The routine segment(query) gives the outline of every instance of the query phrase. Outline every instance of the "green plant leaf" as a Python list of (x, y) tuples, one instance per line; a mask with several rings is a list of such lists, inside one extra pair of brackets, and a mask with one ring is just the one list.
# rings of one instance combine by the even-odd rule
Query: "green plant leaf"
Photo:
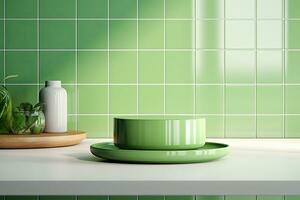
[(4, 78), (1, 82), (3, 83), (5, 81), (9, 79), (18, 77), (18, 75), (16, 74), (14, 75), (9, 75)]
[(22, 112), (14, 112), (13, 115), (12, 132), (15, 133), (23, 133), (26, 129), (26, 118), (24, 113)]

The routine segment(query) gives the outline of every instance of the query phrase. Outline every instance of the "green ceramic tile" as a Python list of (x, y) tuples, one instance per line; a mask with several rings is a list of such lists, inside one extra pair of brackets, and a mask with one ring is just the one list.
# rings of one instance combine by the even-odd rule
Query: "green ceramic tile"
[(137, 79), (137, 53), (135, 52), (127, 52), (121, 51), (123, 52), (110, 52), (110, 82), (113, 83), (136, 83)]
[(40, 48), (45, 49), (74, 49), (75, 47), (75, 21), (71, 20), (47, 20), (43, 21), (40, 21)]
[(4, 196), (0, 196), (0, 200), (4, 200), (5, 197)]
[(108, 112), (108, 88), (107, 86), (91, 85), (81, 85), (83, 86), (78, 86), (78, 92), (79, 112), (81, 114), (104, 114)]
[(59, 51), (60, 52), (53, 51), (49, 52), (45, 51), (46, 52), (40, 52), (40, 79), (43, 84), (46, 80), (61, 80), (63, 84), (64, 83), (74, 83), (75, 81), (75, 69), (76, 71), (75, 62), (75, 52), (71, 52)]
[(286, 48), (295, 49), (296, 49), (300, 48), (300, 42), (299, 38), (300, 32), (300, 20), (290, 20), (286, 21)]
[(285, 112), (289, 114), (300, 114), (300, 104), (298, 103), (300, 99), (300, 86), (298, 85), (289, 85), (285, 86), (285, 105), (286, 107)]
[(6, 21), (6, 48), (11, 49), (33, 49), (37, 48), (37, 25), (36, 21), (32, 20), (25, 20), (27, 21), (21, 20), (10, 20)]
[(5, 196), (5, 199), (8, 200), (37, 200), (37, 196)]
[(35, 51), (13, 51), (9, 52), (6, 52), (6, 74), (9, 75), (14, 74), (18, 74), (17, 78), (10, 79), (5, 82), (10, 83), (36, 83), (37, 81), (37, 52)]
[(42, 200), (76, 200), (76, 197), (74, 196), (40, 196), (39, 199)]
[(194, 200), (194, 196), (165, 196), (165, 200)]
[(81, 18), (107, 18), (108, 16), (108, 0), (78, 0), (77, 4), (78, 10), (78, 17)]
[(137, 0), (109, 0), (109, 12), (110, 18), (136, 18), (137, 16)]
[(288, 83), (300, 83), (300, 78), (299, 76), (300, 70), (299, 66), (300, 62), (300, 52), (298, 51), (287, 51), (286, 54), (286, 63), (285, 68), (286, 66), (285, 73), (285, 82)]
[(139, 52), (138, 66), (139, 68), (139, 83), (163, 83), (164, 81), (164, 52), (160, 51), (154, 51), (152, 52), (148, 51), (146, 52)]
[(224, 200), (224, 196), (196, 196), (196, 200)]
[(221, 20), (198, 20), (197, 25), (197, 48), (212, 49), (224, 48), (224, 22)]
[(199, 114), (222, 114), (223, 112), (223, 86), (208, 85), (204, 86), (197, 86), (196, 91), (196, 113)]
[(166, 113), (169, 114), (192, 114), (194, 111), (194, 88), (193, 86), (179, 85), (169, 85), (167, 86), (166, 87)]
[(137, 200), (137, 196), (110, 196), (110, 200)]
[(65, 89), (67, 93), (68, 99), (67, 97), (68, 107), (68, 114), (76, 114), (77, 112), (77, 102), (76, 98), (77, 100), (76, 86), (74, 85), (64, 85), (61, 87), (65, 88)]
[[(3, 49), (4, 47), (4, 24), (3, 20), (0, 20), (0, 49)], [(7, 46), (6, 47), (7, 49)]]
[(0, 0), (0, 17), (4, 17), (4, 0)]
[(138, 25), (138, 33), (139, 31), (138, 40), (139, 40), (138, 43), (140, 49), (163, 49), (164, 47), (164, 21), (162, 20), (139, 20)]
[(192, 18), (193, 16), (193, 0), (165, 0), (166, 10), (166, 17), (169, 18)]
[(225, 88), (226, 100), (225, 98), (226, 106), (226, 113), (231, 114), (254, 114), (255, 112), (255, 87), (253, 86), (226, 86)]
[(166, 83), (194, 83), (194, 76), (195, 72), (194, 59), (193, 52), (191, 51), (181, 51), (183, 52), (177, 51), (169, 51), (171, 52), (166, 52)]
[[(283, 128), (283, 117), (281, 116), (257, 116), (257, 137), (262, 138), (282, 138), (284, 137)], [(268, 198), (261, 198), (259, 199), (266, 200), (270, 198)]]
[(114, 128), (114, 118), (117, 117), (124, 116), (122, 115), (110, 115), (109, 120), (109, 136), (107, 137), (113, 138)]
[[(276, 19), (282, 18), (283, 4), (283, 0), (261, 0), (257, 1), (257, 17), (260, 19)], [(271, 5), (273, 6), (270, 6)]]
[(109, 200), (109, 197), (107, 196), (78, 196), (77, 199), (80, 200)]
[(67, 127), (68, 130), (75, 131), (77, 130), (77, 117), (75, 116), (68, 116)]
[(300, 196), (293, 195), (295, 196), (291, 195), (289, 196), (285, 196), (284, 199), (287, 200), (299, 200), (300, 198)]
[(237, 196), (229, 195), (224, 198), (227, 200), (256, 200), (256, 196), (243, 196), (235, 195)]
[(83, 52), (78, 52), (78, 82), (81, 83), (106, 83), (108, 79), (108, 52), (91, 51), (87, 52), (85, 51), (81, 51)]
[(192, 48), (193, 46), (193, 21), (191, 20), (169, 20), (167, 21), (166, 22), (166, 48), (171, 49), (185, 49)]
[(108, 46), (108, 32), (107, 27), (108, 29), (108, 24), (107, 20), (89, 20), (91, 21), (85, 20), (81, 20), (83, 21), (78, 21), (78, 48), (81, 49), (100, 49), (107, 48)]
[(135, 114), (137, 111), (137, 87), (135, 86), (110, 86), (110, 103), (109, 107), (110, 113), (115, 114)]
[(236, 0), (226, 0), (225, 6), (225, 10), (226, 18), (233, 18), (237, 19), (250, 18), (254, 18), (255, 16), (255, 8), (256, 10), (255, 0), (242, 0), (244, 1)]
[(284, 196), (276, 195), (277, 196), (273, 195), (263, 195), (265, 196), (260, 195), (262, 196), (257, 196), (257, 200), (284, 200)]
[(138, 200), (165, 200), (164, 197), (165, 196), (140, 196), (139, 195)]
[(286, 0), (286, 4), (287, 8), (286, 10), (286, 14), (288, 18), (300, 18), (299, 8), (300, 6), (300, 2), (297, 0)]
[(137, 47), (137, 21), (135, 20), (111, 20), (109, 26), (110, 26), (109, 41), (110, 48), (115, 49), (136, 49)]
[(212, 115), (205, 116), (202, 115), (197, 117), (205, 117), (206, 121), (206, 136), (209, 138), (224, 138), (224, 117), (222, 116), (210, 116)]
[[(255, 125), (256, 121), (254, 116), (227, 116), (225, 120), (225, 126), (226, 128), (225, 133), (225, 137), (232, 138), (256, 138), (256, 127)], [(235, 200), (239, 200), (241, 199), (237, 199)], [(226, 200), (228, 200), (227, 197)], [(236, 199), (231, 199), (234, 200)]]
[(5, 4), (6, 8), (5, 9), (7, 18), (35, 18), (37, 15), (37, 0), (28, 0), (24, 1), (16, 0), (7, 0)]
[(229, 83), (254, 83), (255, 81), (256, 64), (255, 57), (255, 51), (226, 51), (226, 61), (225, 65), (226, 77), (226, 82)]
[[(255, 46), (255, 24), (253, 20), (229, 20), (231, 21), (226, 21), (226, 25), (225, 38), (226, 48), (254, 48)], [(238, 0), (238, 1), (243, 3), (245, 1), (242, 1)]]
[(4, 52), (1, 52), (0, 50), (0, 80), (2, 81), (4, 78)]
[(224, 55), (223, 51), (198, 51), (197, 54), (196, 78), (196, 82), (199, 83), (223, 83), (224, 65)]
[[(299, 120), (300, 122), (300, 116), (285, 116), (285, 138), (300, 138), (300, 125)], [(292, 200), (292, 198), (289, 198), (289, 200)], [(296, 197), (295, 199), (297, 199)]]
[(150, 86), (143, 85), (138, 87), (139, 91), (138, 93), (139, 97), (139, 113), (146, 114), (159, 114), (163, 113), (164, 109), (164, 87), (162, 86)]
[(40, 0), (40, 17), (45, 18), (74, 18), (75, 16), (75, 1), (73, 0), (63, 0), (65, 1), (57, 0)]
[(11, 95), (13, 102), (13, 106), (18, 106), (20, 103), (27, 102), (34, 104), (37, 103), (38, 100), (37, 95), (38, 97), (37, 91), (38, 93), (38, 86), (26, 85), (10, 85), (6, 86), (8, 90)]
[(282, 20), (261, 20), (257, 22), (257, 47), (260, 48), (282, 48), (282, 39), (283, 29)]
[(224, 0), (198, 0), (198, 9), (199, 9), (197, 13), (199, 19), (200, 18), (223, 18), (224, 14)]
[(257, 113), (260, 114), (282, 114), (283, 112), (283, 86), (257, 86)]
[(151, 0), (151, 2), (148, 0), (139, 0), (138, 5), (138, 14), (140, 18), (163, 18), (164, 16), (164, 0)]
[(85, 115), (87, 116), (78, 116), (78, 130), (86, 131), (89, 138), (102, 137), (108, 137), (108, 117), (106, 116), (94, 116), (96, 115), (91, 116)]
[(258, 51), (257, 54), (257, 82), (260, 83), (280, 83), (282, 82), (283, 64), (282, 59), (283, 61), (282, 51), (280, 50), (276, 50), (278, 51)]

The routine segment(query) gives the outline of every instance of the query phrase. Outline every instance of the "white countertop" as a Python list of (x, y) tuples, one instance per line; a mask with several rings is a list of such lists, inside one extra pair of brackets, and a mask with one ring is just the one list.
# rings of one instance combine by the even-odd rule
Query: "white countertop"
[(0, 150), (0, 195), (120, 195), (148, 195), (152, 194), (161, 195), (207, 194), (211, 195), (220, 194), (224, 195), (229, 194), (300, 194), (300, 139), (287, 140), (275, 139), (271, 140), (245, 139), (217, 139), (208, 141), (217, 141), (229, 144), (231, 148), (231, 153), (222, 159), (214, 162), (194, 164), (125, 164), (104, 162), (90, 154), (89, 149), (90, 144), (107, 140), (93, 140), (89, 139), (76, 146), (61, 148), (25, 150)]

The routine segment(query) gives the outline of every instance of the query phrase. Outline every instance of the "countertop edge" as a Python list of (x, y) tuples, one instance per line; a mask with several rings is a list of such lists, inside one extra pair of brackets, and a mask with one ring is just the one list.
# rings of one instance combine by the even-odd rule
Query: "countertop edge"
[(249, 180), (241, 181), (164, 181), (119, 181), (114, 181), (0, 181), (0, 195), (283, 195), (281, 194), (290, 195), (299, 195), (300, 181), (253, 181)]

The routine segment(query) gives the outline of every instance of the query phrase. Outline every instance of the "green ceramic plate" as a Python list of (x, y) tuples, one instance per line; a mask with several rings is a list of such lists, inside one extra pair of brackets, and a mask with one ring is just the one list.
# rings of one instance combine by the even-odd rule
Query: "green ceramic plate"
[(121, 149), (117, 147), (111, 142), (104, 143), (99, 143), (91, 145), (90, 149), (93, 154), (98, 157), (109, 160), (121, 162), (140, 163), (190, 163), (205, 162), (215, 160), (221, 158), (229, 153), (229, 146), (225, 144), (208, 142), (202, 147), (197, 149), (189, 150), (131, 150)]

